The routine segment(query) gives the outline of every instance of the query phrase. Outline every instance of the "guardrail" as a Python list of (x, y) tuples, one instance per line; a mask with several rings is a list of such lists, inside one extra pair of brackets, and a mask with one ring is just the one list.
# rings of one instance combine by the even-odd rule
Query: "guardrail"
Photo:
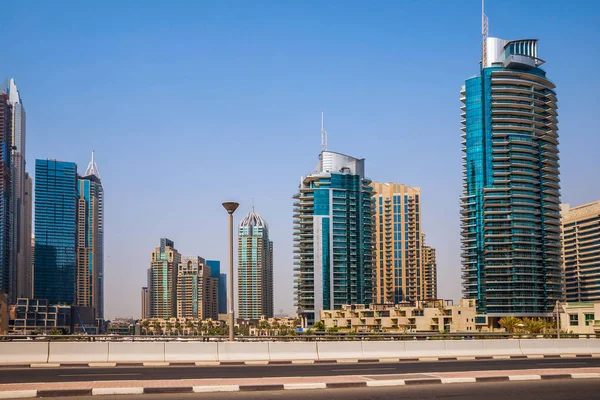
[[(445, 333), (428, 332), (394, 333), (321, 333), (317, 332), (309, 335), (300, 333), (296, 335), (278, 336), (236, 336), (234, 340), (242, 342), (303, 342), (326, 341), (396, 341), (419, 340), (447, 340), (502, 339), (583, 339), (600, 338), (600, 334), (591, 333), (587, 334), (573, 334), (561, 333), (560, 338), (555, 334), (521, 334), (502, 332)], [(177, 335), (163, 336), (143, 335), (43, 335), (0, 335), (0, 341), (45, 341), (49, 342), (60, 341), (105, 342), (119, 342), (123, 341), (146, 342), (150, 341), (165, 342), (171, 341), (218, 342), (228, 341), (228, 337), (207, 335), (199, 336)]]
[(591, 356), (600, 354), (600, 339), (508, 339), (504, 340), (478, 339), (466, 341), (456, 340), (411, 340), (378, 341), (372, 340), (357, 341), (281, 342), (207, 342), (197, 341), (175, 342), (142, 341), (128, 342), (96, 342), (22, 341), (0, 342), (0, 364), (10, 365), (45, 364), (122, 363), (163, 363), (196, 362), (200, 363), (265, 361), (270, 362), (285, 361), (324, 360), (390, 360), (450, 357), (538, 356), (577, 355)]

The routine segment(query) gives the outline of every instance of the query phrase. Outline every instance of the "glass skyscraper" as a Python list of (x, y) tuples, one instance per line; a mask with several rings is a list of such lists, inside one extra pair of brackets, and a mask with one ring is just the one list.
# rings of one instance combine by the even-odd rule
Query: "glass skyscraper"
[(546, 76), (546, 72), (540, 67), (544, 62), (538, 58), (538, 41), (531, 39), (509, 41), (496, 38), (486, 38), (483, 45), (483, 55), (480, 75), (467, 79), (461, 91), (462, 110), (463, 192), (461, 199), (461, 226), (463, 295), (467, 298), (477, 300), (478, 311), (491, 317), (514, 316), (545, 316), (552, 312), (555, 302), (561, 299), (562, 287), (560, 223), (557, 105), (555, 86)]
[(303, 326), (311, 326), (319, 317), (319, 310), (339, 309), (346, 304), (370, 304), (373, 300), (372, 240), (374, 207), (372, 195), (371, 181), (364, 176), (364, 159), (358, 159), (335, 152), (323, 151), (320, 155), (316, 170), (301, 179), (298, 192), (294, 196), (294, 242), (295, 300), (298, 314), (302, 319)]
[(9, 97), (6, 93), (0, 91), (0, 296), (5, 292), (8, 296), (8, 302), (12, 302), (14, 290), (16, 286), (16, 275), (13, 246), (13, 214), (12, 161), (12, 139), (11, 135), (12, 129), (12, 108)]
[(78, 212), (77, 259), (77, 304), (81, 306), (94, 307), (97, 318), (103, 318), (103, 208), (103, 189), (99, 172), (92, 152), (92, 160), (89, 164), (83, 177), (79, 177), (77, 186), (78, 194)]
[(50, 304), (66, 304), (70, 305), (76, 303), (76, 269), (77, 205), (78, 201), (77, 188), (77, 167), (75, 163), (52, 160), (37, 159), (35, 169), (35, 240), (34, 283), (34, 297), (38, 299), (47, 299)]
[(273, 243), (269, 238), (269, 230), (267, 222), (253, 210), (239, 223), (238, 234), (238, 317), (246, 319), (258, 319), (262, 317), (273, 318)]
[(218, 278), (218, 314), (227, 314), (227, 283), (226, 274), (220, 272), (220, 261), (216, 260), (206, 260), (206, 264), (210, 267), (211, 271), (211, 276)]

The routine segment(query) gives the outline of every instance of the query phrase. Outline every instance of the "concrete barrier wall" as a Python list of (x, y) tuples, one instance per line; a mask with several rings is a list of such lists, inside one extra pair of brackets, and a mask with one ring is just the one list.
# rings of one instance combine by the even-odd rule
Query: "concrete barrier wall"
[(109, 342), (108, 362), (165, 362), (165, 342)]
[(187, 361), (208, 362), (215, 362), (219, 361), (218, 346), (216, 342), (165, 342), (164, 359), (167, 362)]
[(48, 351), (49, 347), (47, 342), (0, 342), (0, 363), (8, 364), (13, 363), (46, 363), (48, 360)]
[(414, 340), (405, 342), (406, 352), (406, 356), (410, 358), (427, 357), (446, 357), (445, 340), (430, 340), (424, 341)]
[(219, 361), (269, 361), (269, 342), (219, 342), (218, 347)]
[(478, 356), (485, 355), (484, 340), (447, 340), (443, 342), (445, 342), (446, 352), (446, 356), (452, 357), (465, 356)]
[(355, 359), (360, 359), (364, 358), (363, 354), (361, 341), (350, 341), (346, 342), (317, 342), (318, 358), (320, 360), (332, 360)]
[(584, 354), (600, 354), (600, 339), (504, 339), (500, 340), (425, 340), (395, 341), (349, 341), (327, 342), (73, 342), (44, 342), (28, 341), (0, 342), (0, 364), (47, 363), (134, 362), (158, 362), (197, 361), (201, 362), (232, 361), (332, 360), (438, 357), (523, 355)]
[(521, 350), (520, 341), (519, 339), (493, 340), (487, 339), (489, 340), (483, 340), (484, 344), (484, 351), (483, 355), (516, 355), (523, 355)]
[(364, 358), (369, 359), (401, 358), (406, 358), (406, 349), (404, 341), (364, 341), (362, 344), (363, 354)]
[(547, 355), (558, 354), (555, 345), (555, 341), (552, 339), (519, 339), (521, 350), (523, 355)]
[(49, 342), (49, 354), (48, 363), (65, 363), (82, 362), (86, 363), (95, 362), (108, 362), (109, 346), (109, 342)]
[(269, 342), (269, 360), (273, 361), (292, 360), (314, 360), (318, 359), (317, 346), (317, 342)]

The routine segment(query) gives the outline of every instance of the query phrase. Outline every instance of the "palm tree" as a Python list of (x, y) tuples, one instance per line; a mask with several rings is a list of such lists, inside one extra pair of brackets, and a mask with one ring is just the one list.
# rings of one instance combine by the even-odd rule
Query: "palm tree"
[(325, 329), (325, 325), (322, 321), (318, 321), (313, 325), (313, 329), (317, 330), (318, 331), (324, 331)]
[(178, 320), (175, 325), (175, 328), (178, 335), (181, 335), (182, 331), (182, 326)]
[(143, 320), (142, 322), (142, 326), (144, 334), (147, 335), (148, 335), (148, 329), (150, 325), (150, 321), (148, 320)]
[(167, 321), (165, 325), (166, 330), (168, 335), (170, 336), (171, 332), (173, 327), (170, 321)]
[(156, 320), (156, 321), (153, 322), (154, 333), (155, 335), (159, 335), (163, 332), (160, 331), (162, 331), (160, 322)]
[(546, 322), (540, 319), (526, 318), (523, 321), (524, 329), (530, 334), (538, 334), (542, 332), (547, 325)]
[(194, 323), (190, 320), (188, 320), (186, 324), (186, 325), (188, 329), (188, 335), (191, 334), (193, 335), (194, 333)]
[(507, 316), (509, 317), (504, 317), (499, 320), (499, 324), (506, 329), (509, 333), (513, 333), (522, 323), (522, 321), (518, 318), (511, 316)]

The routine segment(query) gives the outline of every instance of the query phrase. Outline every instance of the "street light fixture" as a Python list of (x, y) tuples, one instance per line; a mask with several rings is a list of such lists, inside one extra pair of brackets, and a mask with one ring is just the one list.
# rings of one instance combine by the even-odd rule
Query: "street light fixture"
[(234, 341), (234, 295), (233, 272), (233, 214), (237, 209), (239, 207), (239, 203), (235, 202), (225, 202), (221, 204), (225, 208), (229, 215), (229, 282), (228, 298), (229, 306), (229, 341)]

